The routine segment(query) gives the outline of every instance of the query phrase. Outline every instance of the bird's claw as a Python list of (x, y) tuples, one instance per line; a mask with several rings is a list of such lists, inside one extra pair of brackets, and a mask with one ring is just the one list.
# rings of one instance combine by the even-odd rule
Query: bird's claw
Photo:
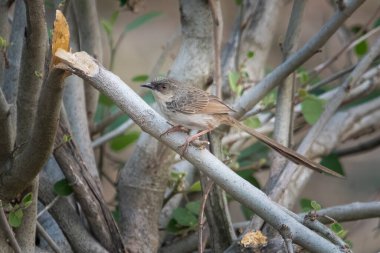
[(201, 150), (206, 148), (206, 146), (210, 145), (210, 142), (201, 140), (192, 140), (190, 141), (186, 140), (186, 142), (182, 145), (177, 148), (180, 150), (179, 155), (180, 153), (180, 158), (182, 159), (184, 155), (190, 144)]
[(172, 127), (165, 131), (164, 133), (160, 134), (160, 139), (163, 136), (172, 132), (176, 132), (180, 131), (182, 132), (189, 133), (189, 130), (184, 127), (180, 125), (172, 125), (172, 124), (168, 122)]

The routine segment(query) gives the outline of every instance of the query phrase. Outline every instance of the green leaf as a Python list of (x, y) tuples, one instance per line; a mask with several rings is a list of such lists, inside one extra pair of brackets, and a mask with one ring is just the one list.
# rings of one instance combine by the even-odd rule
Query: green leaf
[(113, 27), (113, 26), (110, 21), (106, 20), (103, 20), (102, 19), (101, 24), (107, 35), (107, 36), (111, 36), (112, 35)]
[(138, 75), (133, 77), (132, 80), (132, 81), (137, 82), (146, 82), (149, 78), (149, 76), (144, 74), (142, 75)]
[(379, 18), (374, 22), (373, 27), (374, 28), (376, 28), (380, 26), (380, 18)]
[(256, 116), (252, 117), (251, 117), (245, 120), (244, 119), (244, 124), (251, 128), (257, 128), (261, 126), (261, 124), (260, 119)]
[(180, 208), (182, 207), (175, 209), (173, 213), (173, 217), (176, 221), (179, 224), (183, 226), (189, 227), (193, 227), (196, 226), (198, 221), (195, 215), (189, 210), (185, 208)]
[(232, 91), (239, 95), (241, 95), (237, 93), (238, 91), (238, 82), (240, 78), (240, 73), (235, 71), (232, 71), (228, 73), (228, 75), (229, 85)]
[(185, 207), (191, 212), (197, 216), (198, 216), (200, 210), (201, 204), (199, 200), (195, 200), (197, 201), (192, 201), (187, 203)]
[(117, 20), (119, 15), (119, 10), (118, 12), (117, 10), (113, 12), (109, 20), (109, 21), (112, 26), (113, 27)]
[(9, 45), (9, 44), (5, 38), (1, 36), (0, 37), (0, 49), (4, 49), (8, 47)]
[(312, 200), (310, 199), (305, 198), (301, 198), (299, 204), (300, 202), (300, 206), (303, 212), (308, 212), (313, 210), (312, 206), (311, 205)]
[(306, 89), (302, 89), (302, 88), (298, 90), (298, 95), (301, 99), (305, 99), (309, 94), (307, 90)]
[(71, 186), (70, 186), (68, 181), (66, 180), (68, 179), (62, 179), (54, 184), (53, 191), (59, 196), (66, 196), (70, 195), (73, 191)]
[(337, 233), (342, 230), (343, 230), (343, 226), (342, 228), (341, 224), (337, 223), (333, 223), (332, 225), (331, 223), (331, 227), (330, 225), (332, 231), (335, 233)]
[(254, 170), (241, 170), (237, 172), (238, 175), (246, 180), (256, 187), (260, 189), (261, 188), (260, 184), (257, 180), (253, 175), (254, 175)]
[(317, 211), (321, 209), (321, 205), (316, 201), (314, 200), (310, 202), (311, 207), (316, 211)]
[(343, 167), (339, 160), (339, 156), (338, 156), (335, 154), (330, 154), (322, 158), (321, 164), (326, 167), (344, 176), (345, 175)]
[(200, 192), (201, 190), (201, 185), (199, 180), (194, 183), (193, 184), (189, 189), (189, 192)]
[(253, 218), (251, 217), (255, 214), (254, 213), (251, 209), (244, 205), (240, 205), (240, 208), (244, 216), (247, 220)]
[(111, 99), (106, 96), (102, 94), (100, 94), (99, 99), (99, 103), (105, 106), (110, 107), (114, 105), (114, 103)]
[(170, 180), (176, 181), (181, 180), (185, 177), (186, 173), (182, 172), (179, 172), (173, 171), (170, 173)]
[(235, 0), (235, 4), (239, 6), (242, 4), (243, 0)]
[(16, 227), (19, 227), (21, 225), (23, 216), (23, 210), (20, 208), (19, 208), (15, 210), (10, 212), (8, 217), (8, 221), (10, 225), (10, 226), (18, 228)]
[(63, 137), (63, 141), (64, 143), (68, 142), (72, 139), (71, 135), (69, 135), (65, 134)]
[(301, 105), (301, 110), (305, 119), (307, 123), (311, 125), (317, 122), (317, 121), (323, 112), (324, 110), (325, 104), (325, 100), (319, 98), (313, 95), (307, 95)]
[(118, 205), (115, 209), (115, 210), (112, 211), (112, 215), (116, 222), (119, 222), (121, 218), (121, 214), (119, 206)]
[(252, 51), (248, 51), (247, 54), (247, 58), (250, 59), (254, 57), (254, 52)]
[(240, 167), (247, 166), (253, 163), (258, 161), (263, 158), (267, 158), (268, 153), (269, 149), (267, 146), (259, 142), (256, 143), (241, 151), (238, 157), (237, 162), (238, 162)]
[(354, 50), (357, 56), (360, 57), (364, 56), (368, 51), (368, 42), (365, 40), (362, 41), (355, 46)]
[(166, 231), (169, 231), (167, 232), (175, 234), (179, 234), (187, 227), (180, 226), (174, 218), (173, 218), (171, 219), (170, 219), (166, 227)]
[(146, 23), (150, 21), (156, 17), (161, 15), (161, 13), (159, 12), (150, 12), (145, 14), (141, 16), (140, 16), (131, 22), (125, 27), (125, 31), (126, 33), (136, 29)]
[(119, 0), (120, 6), (121, 7), (125, 5), (126, 5), (127, 1), (128, 0)]
[(268, 107), (274, 105), (276, 101), (277, 94), (277, 90), (273, 90), (262, 99), (262, 104), (266, 107)]
[(118, 151), (122, 150), (128, 146), (129, 145), (133, 143), (139, 138), (140, 134), (140, 132), (136, 131), (132, 131), (126, 134), (122, 135), (121, 135), (111, 140), (110, 145), (111, 149), (114, 151)]
[(308, 71), (305, 69), (301, 68), (297, 70), (297, 76), (301, 84), (303, 84), (303, 85), (308, 83), (310, 79)]
[(27, 193), (22, 199), (23, 208), (27, 208), (28, 207), (32, 204), (33, 196), (31, 192), (29, 193)]

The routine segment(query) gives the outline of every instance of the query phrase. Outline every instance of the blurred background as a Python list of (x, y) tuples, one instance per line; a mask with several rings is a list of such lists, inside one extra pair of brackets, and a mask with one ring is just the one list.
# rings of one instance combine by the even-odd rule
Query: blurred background
[[(175, 58), (180, 41), (180, 28), (179, 5), (178, 1), (146, 0), (139, 6), (136, 13), (121, 11), (113, 30), (113, 35), (119, 35), (127, 24), (144, 14), (155, 11), (159, 14), (153, 20), (130, 32), (125, 36), (115, 57), (113, 72), (122, 78), (126, 83), (134, 88), (139, 94), (143, 94), (138, 82), (133, 81), (136, 76), (145, 75), (150, 75), (161, 54), (169, 41), (174, 43), (159, 73), (166, 74)], [(363, 202), (380, 199), (380, 148), (367, 152), (345, 157), (340, 160), (347, 176), (346, 180), (342, 180), (323, 175), (315, 174), (306, 189), (300, 194), (301, 198), (307, 198), (315, 200), (324, 207), (350, 203), (358, 201)], [(348, 232), (348, 238), (352, 243), (355, 252), (380, 252), (380, 224), (379, 219), (343, 223)], [(304, 13), (299, 46), (303, 45), (311, 36), (315, 34), (333, 13), (333, 9), (328, 1), (308, 1)], [(270, 69), (275, 67), (281, 62), (282, 56), (279, 45), (284, 38), (292, 4), (288, 4), (282, 11), (281, 16), (282, 21), (278, 25), (267, 68)], [(370, 16), (379, 11), (379, 0), (367, 0), (346, 23), (347, 28), (365, 24)], [(307, 69), (315, 67), (342, 46), (341, 40), (335, 35), (327, 44), (322, 53), (318, 53), (303, 66)], [(227, 40), (238, 10), (234, 0), (223, 0), (222, 4), (224, 20), (224, 38)], [(112, 152), (113, 159), (107, 159), (104, 164), (109, 168), (107, 176), (112, 180), (116, 180), (119, 164), (114, 162), (115, 160), (126, 161), (133, 147), (131, 146), (119, 152)], [(97, 0), (99, 20), (109, 20), (115, 10), (120, 10), (119, 1)], [(102, 30), (104, 51), (103, 64), (109, 68), (110, 60), (110, 50), (105, 30)], [(245, 220), (237, 203), (231, 203), (233, 220), (235, 222)], [(114, 197), (115, 192), (108, 180), (103, 180), (107, 200), (111, 201)], [(344, 56), (322, 75), (328, 76), (336, 69), (342, 69), (342, 63), (348, 61)], [(264, 172), (257, 176), (259, 180), (263, 180), (267, 177)], [(295, 211), (301, 211), (299, 204)], [(141, 131), (136, 128), (129, 131)]]

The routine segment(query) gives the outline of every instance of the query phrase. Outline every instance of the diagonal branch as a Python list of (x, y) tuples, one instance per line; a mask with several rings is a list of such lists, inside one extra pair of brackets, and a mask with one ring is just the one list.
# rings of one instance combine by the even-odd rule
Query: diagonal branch
[(60, 124), (55, 141), (56, 148), (54, 151), (54, 156), (57, 162), (60, 166), (68, 181), (72, 187), (77, 199), (81, 206), (83, 211), (86, 216), (92, 230), (97, 239), (101, 242), (103, 246), (112, 252), (124, 252), (125, 250), (119, 231), (105, 202), (102, 196), (101, 191), (93, 178), (90, 174), (86, 165), (81, 158), (80, 153), (74, 142), (72, 140), (65, 142), (63, 137), (66, 135), (70, 135), (67, 124), (61, 116)]
[[(358, 85), (360, 79), (372, 62), (380, 53), (380, 37), (369, 51), (358, 64), (353, 71), (346, 79), (336, 92), (334, 96), (325, 107), (325, 110), (315, 125), (311, 129), (301, 143), (296, 151), (302, 154), (306, 154), (317, 137), (323, 128), (339, 107), (349, 92)], [(276, 187), (273, 188), (269, 195), (275, 200), (279, 200), (282, 195), (286, 197), (287, 193), (286, 189), (294, 176), (299, 177), (300, 170), (299, 170), (298, 166), (294, 166), (289, 163), (279, 178)], [(311, 175), (310, 171), (305, 172), (305, 170), (301, 173), (306, 173), (303, 182), (305, 184)], [(292, 201), (290, 201), (286, 206), (292, 205)], [(302, 187), (302, 185), (299, 180), (299, 187)]]
[(354, 0), (349, 2), (343, 11), (339, 11), (322, 27), (320, 31), (309, 40), (301, 49), (291, 56), (284, 62), (276, 68), (261, 81), (260, 83), (246, 91), (236, 104), (234, 107), (237, 111), (235, 115), (236, 118), (240, 118), (262, 99), (265, 95), (277, 85), (292, 72), (298, 67), (306, 61), (319, 50), (325, 43), (345, 21), (365, 0)]
[[(246, 205), (275, 228), (280, 231), (281, 226), (285, 224), (289, 229), (293, 236), (293, 241), (311, 251), (318, 252), (340, 252), (339, 248), (302, 225), (280, 209), (262, 192), (245, 180), (240, 177), (222, 162), (216, 158), (206, 150), (199, 150), (191, 146), (184, 155), (185, 158), (207, 175), (216, 183), (238, 201)], [(151, 108), (127, 85), (118, 77), (105, 69), (96, 62), (87, 54), (83, 52), (72, 54), (61, 50), (56, 53), (56, 56), (62, 59), (65, 64), (61, 64), (60, 67), (78, 75), (88, 81), (97, 89), (113, 100), (118, 107), (125, 112), (144, 130), (174, 150), (178, 152), (177, 147), (185, 143), (186, 135), (181, 133), (175, 133), (160, 137), (160, 134), (166, 131), (168, 127), (167, 121)]]

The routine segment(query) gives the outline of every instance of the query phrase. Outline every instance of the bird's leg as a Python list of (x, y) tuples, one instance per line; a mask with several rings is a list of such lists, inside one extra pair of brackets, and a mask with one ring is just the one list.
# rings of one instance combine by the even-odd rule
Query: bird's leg
[(201, 136), (211, 131), (213, 129), (208, 129), (198, 132), (198, 133), (187, 138), (184, 144), (179, 147), (180, 149), (180, 156), (182, 157), (186, 151), (190, 143), (192, 142)]
[(160, 138), (164, 135), (174, 132), (178, 132), (179, 131), (187, 133), (189, 133), (190, 130), (180, 125), (174, 125), (169, 122), (166, 122), (172, 126), (172, 127), (165, 131), (164, 133), (160, 134)]

